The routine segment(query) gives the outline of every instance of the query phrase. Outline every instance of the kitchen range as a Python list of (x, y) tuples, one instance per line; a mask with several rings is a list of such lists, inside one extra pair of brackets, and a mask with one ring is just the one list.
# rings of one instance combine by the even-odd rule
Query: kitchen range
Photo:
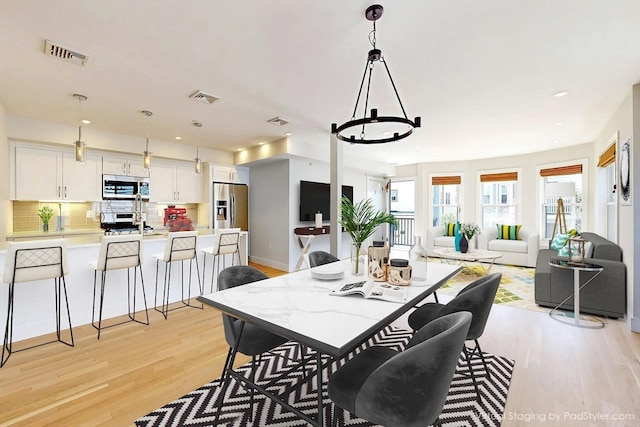
[(141, 206), (136, 209), (136, 202), (124, 201), (103, 201), (101, 205), (100, 223), (105, 235), (132, 234), (137, 234), (141, 232), (146, 235), (154, 234), (154, 229), (146, 224), (147, 214), (143, 212)]

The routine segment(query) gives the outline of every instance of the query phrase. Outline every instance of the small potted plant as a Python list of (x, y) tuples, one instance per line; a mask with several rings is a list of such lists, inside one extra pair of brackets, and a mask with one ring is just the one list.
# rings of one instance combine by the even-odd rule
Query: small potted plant
[(366, 239), (374, 233), (378, 226), (386, 223), (398, 226), (397, 219), (391, 214), (384, 212), (375, 210), (371, 199), (362, 200), (354, 205), (347, 197), (343, 197), (340, 204), (341, 217), (339, 223), (349, 235), (353, 242), (353, 249), (352, 258), (354, 261), (352, 273), (356, 275), (364, 274), (364, 265), (361, 265), (361, 248)]
[(461, 224), (460, 228), (460, 232), (463, 238), (460, 243), (461, 252), (465, 253), (468, 251), (469, 243), (474, 236), (481, 233), (481, 231), (478, 225), (474, 223), (464, 223), (466, 224)]
[(38, 215), (42, 221), (43, 225), (43, 231), (48, 231), (48, 224), (54, 213), (52, 209), (48, 206), (47, 207), (46, 205), (41, 207), (38, 211)]

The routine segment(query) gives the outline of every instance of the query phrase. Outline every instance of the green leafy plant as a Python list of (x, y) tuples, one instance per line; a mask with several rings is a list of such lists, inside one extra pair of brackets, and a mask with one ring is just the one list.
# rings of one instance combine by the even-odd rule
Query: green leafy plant
[(44, 224), (48, 224), (48, 223), (53, 216), (54, 214), (53, 210), (48, 206), (47, 207), (46, 205), (41, 207), (38, 211), (38, 215)]
[[(343, 197), (341, 201), (340, 208), (341, 217), (339, 223), (350, 236), (354, 244), (356, 253), (356, 259), (360, 257), (361, 247), (365, 240), (373, 234), (378, 226), (386, 223), (398, 226), (398, 221), (393, 215), (385, 212), (375, 210), (372, 199), (361, 200), (354, 205), (348, 198)], [(356, 265), (356, 273), (358, 273), (358, 266)]]

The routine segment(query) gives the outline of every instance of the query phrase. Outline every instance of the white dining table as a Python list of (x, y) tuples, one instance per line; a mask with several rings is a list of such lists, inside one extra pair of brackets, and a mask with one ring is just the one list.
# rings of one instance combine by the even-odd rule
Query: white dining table
[[(328, 355), (334, 360), (347, 354), (425, 299), (461, 270), (460, 266), (437, 263), (428, 263), (426, 281), (415, 281), (407, 287), (407, 296), (405, 304), (365, 298), (356, 295), (346, 296), (335, 296), (330, 293), (345, 284), (369, 279), (365, 276), (354, 276), (350, 274), (349, 259), (317, 268), (343, 268), (345, 277), (335, 280), (320, 280), (312, 278), (310, 269), (298, 271), (284, 275), (200, 296), (199, 300), (243, 321), (251, 323), (316, 351), (316, 372), (318, 384), (322, 384), (322, 355)], [(268, 397), (284, 406), (313, 425), (323, 426), (322, 391), (318, 395), (318, 415), (314, 421), (279, 398), (266, 393)]]

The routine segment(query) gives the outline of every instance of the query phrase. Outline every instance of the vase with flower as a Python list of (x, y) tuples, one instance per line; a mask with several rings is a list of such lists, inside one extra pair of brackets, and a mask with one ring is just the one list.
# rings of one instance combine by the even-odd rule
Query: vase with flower
[(43, 224), (43, 231), (47, 232), (49, 227), (48, 227), (50, 219), (51, 219), (54, 213), (52, 209), (48, 206), (47, 207), (46, 205), (41, 207), (38, 211), (38, 215), (41, 220)]
[(356, 275), (360, 275), (364, 274), (364, 255), (362, 252), (362, 245), (376, 230), (381, 225), (386, 223), (398, 226), (397, 219), (391, 214), (384, 212), (375, 210), (372, 199), (362, 200), (354, 204), (347, 197), (343, 197), (341, 201), (340, 208), (341, 217), (339, 223), (351, 238), (353, 243), (351, 256), (352, 262), (352, 274)]
[(478, 225), (474, 223), (464, 223), (466, 224), (461, 224), (460, 229), (461, 238), (460, 245), (460, 252), (464, 253), (468, 253), (469, 246), (471, 241), (474, 236), (481, 233), (481, 231)]

